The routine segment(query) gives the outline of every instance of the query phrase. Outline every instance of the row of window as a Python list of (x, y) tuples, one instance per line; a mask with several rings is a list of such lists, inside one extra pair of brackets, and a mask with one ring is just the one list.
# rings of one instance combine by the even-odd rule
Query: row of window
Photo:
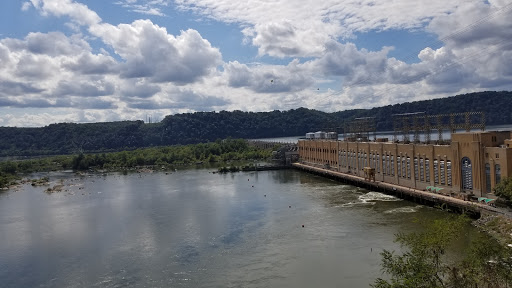
[[(486, 184), (486, 191), (487, 193), (491, 193), (491, 167), (489, 163), (487, 163), (485, 164)], [(495, 185), (497, 185), (501, 180), (501, 169), (500, 164), (496, 164), (494, 165), (494, 169)]]
[[(421, 158), (414, 157), (412, 163), (413, 167), (411, 171), (411, 158), (407, 156), (396, 156), (396, 165), (394, 155), (383, 155), (381, 160), (380, 155), (371, 153), (350, 151), (339, 151), (339, 163), (341, 167), (350, 168), (354, 169), (358, 166), (361, 170), (365, 167), (370, 167), (375, 169), (377, 173), (383, 173), (384, 175), (395, 176), (406, 179), (411, 179), (412, 176), (416, 181), (430, 182), (430, 162), (428, 158)], [(435, 184), (452, 186), (452, 163), (449, 161), (434, 159), (432, 164)], [(472, 181), (471, 162), (468, 157), (464, 157), (461, 163), (462, 175), (462, 185), (464, 190), (472, 190)], [(323, 153), (335, 154), (337, 150), (321, 148), (312, 148), (308, 147), (302, 149), (309, 152), (310, 157), (305, 157), (310, 161), (316, 162), (325, 160)], [(488, 162), (485, 166), (486, 184), (486, 192), (491, 194), (491, 166)], [(499, 164), (494, 164), (494, 180), (496, 186), (501, 180), (501, 169)], [(335, 161), (329, 161), (330, 164), (335, 164)], [(315, 156), (320, 156), (318, 160)]]
[[(300, 150), (306, 151), (305, 159), (303, 160), (315, 162), (320, 162), (326, 159), (325, 154), (330, 153), (335, 155), (336, 153), (336, 149), (319, 148), (307, 147), (299, 147)], [(335, 164), (335, 161), (329, 161), (329, 164)]]
[[(430, 162), (428, 158), (420, 158), (414, 157), (413, 162), (414, 168), (411, 170), (411, 158), (406, 156), (396, 156), (396, 167), (394, 155), (382, 155), (382, 162), (379, 154), (368, 154), (364, 152), (346, 151), (340, 151), (339, 154), (340, 160), (339, 162), (341, 167), (355, 168), (358, 167), (362, 170), (363, 168), (368, 166), (375, 169), (376, 173), (381, 173), (385, 175), (395, 176), (395, 170), (399, 178), (410, 179), (414, 177), (416, 181), (430, 182)], [(434, 175), (434, 183), (443, 185), (452, 186), (452, 165), (451, 161), (440, 160), (434, 159), (433, 163)]]

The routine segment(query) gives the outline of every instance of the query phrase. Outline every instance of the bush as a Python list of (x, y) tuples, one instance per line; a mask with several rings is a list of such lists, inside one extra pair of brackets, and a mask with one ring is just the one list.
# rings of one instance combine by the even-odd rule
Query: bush
[(503, 198), (508, 201), (512, 200), (512, 177), (508, 177), (510, 178), (503, 178), (496, 186), (494, 190), (495, 194), (498, 196)]

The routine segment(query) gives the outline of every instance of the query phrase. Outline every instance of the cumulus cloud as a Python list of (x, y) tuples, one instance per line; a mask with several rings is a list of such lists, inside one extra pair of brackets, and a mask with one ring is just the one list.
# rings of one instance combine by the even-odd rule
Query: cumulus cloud
[[(222, 105), (229, 102), (221, 98), (184, 90), (179, 93), (175, 85), (191, 84), (202, 81), (203, 77), (215, 72), (217, 65), (222, 64), (222, 57), (218, 49), (214, 47), (195, 30), (189, 29), (176, 36), (169, 34), (166, 29), (155, 24), (148, 20), (137, 20), (130, 24), (120, 24), (116, 26), (106, 23), (93, 11), (83, 4), (68, 0), (61, 1), (47, 0), (34, 0), (23, 5), (23, 11), (33, 6), (44, 16), (68, 17), (73, 25), (84, 26), (92, 35), (114, 50), (117, 56), (111, 56), (104, 48), (95, 54), (88, 41), (92, 38), (81, 33), (69, 35), (60, 32), (30, 33), (23, 39), (8, 38), (0, 39), (0, 107), (29, 108), (93, 109), (99, 111), (134, 106), (137, 100), (142, 108), (144, 101), (151, 104), (144, 104), (147, 108), (158, 109), (182, 109), (186, 106), (209, 109), (211, 105)], [(158, 95), (165, 86), (171, 87), (175, 92)], [(153, 1), (145, 4), (165, 6), (165, 1)]]
[(381, 50), (375, 52), (364, 49), (358, 49), (354, 44), (350, 43), (343, 44), (335, 41), (330, 41), (326, 46), (326, 52), (320, 57), (307, 63), (311, 70), (315, 71), (320, 75), (326, 77), (339, 76), (343, 81), (344, 85), (369, 85), (382, 82), (386, 80), (386, 74), (391, 65), (387, 55), (392, 48), (390, 47), (385, 47)]
[[(0, 86), (2, 90), (0, 94), (6, 97), (11, 97), (12, 103), (17, 103), (21, 105), (32, 105), (30, 101), (43, 95), (51, 99), (68, 95), (89, 96), (102, 96), (114, 93), (114, 85), (105, 79), (103, 74), (107, 74), (112, 69), (110, 65), (114, 67), (112, 58), (105, 55), (96, 55), (91, 52), (91, 47), (81, 38), (76, 35), (67, 36), (59, 32), (51, 32), (49, 33), (30, 33), (23, 39), (14, 39), (8, 38), (0, 40), (0, 60), (3, 65), (0, 68)], [(55, 101), (45, 101), (49, 105), (55, 105)], [(81, 77), (81, 74), (87, 74), (94, 73), (91, 77), (87, 76)], [(28, 102), (21, 98), (32, 99)]]
[(219, 107), (223, 107), (229, 104), (230, 102), (222, 97), (209, 95), (201, 91), (194, 91), (194, 89), (172, 86), (174, 87), (169, 87), (160, 93), (148, 98), (134, 97), (129, 97), (126, 101), (128, 108), (137, 109), (171, 109), (175, 111), (181, 110), (188, 111), (209, 111)]
[(120, 93), (122, 97), (135, 98), (141, 98), (143, 99), (151, 97), (157, 93), (161, 91), (161, 87), (158, 85), (147, 83), (144, 81), (135, 82), (135, 81), (128, 79), (121, 82)]
[[(68, 0), (32, 0), (32, 4), (43, 13), (58, 16), (68, 16), (73, 21), (80, 25), (87, 26), (90, 33), (99, 38), (106, 44), (112, 47), (116, 53), (124, 59), (121, 76), (128, 78), (150, 78), (155, 82), (174, 82), (181, 85), (197, 81), (221, 64), (222, 56), (218, 49), (214, 47), (195, 30), (189, 29), (176, 36), (169, 34), (165, 27), (161, 27), (148, 20), (137, 20), (130, 24), (120, 24), (116, 26), (106, 23), (102, 23), (102, 19), (85, 5)], [(167, 1), (153, 1), (147, 5), (167, 5)], [(129, 1), (124, 4), (134, 5), (135, 1)]]
[(74, 81), (62, 80), (58, 83), (56, 88), (53, 92), (53, 95), (57, 96), (77, 96), (90, 97), (112, 95), (115, 89), (114, 84), (109, 82), (104, 79), (99, 80), (95, 81), (91, 81), (91, 78), (86, 80), (78, 81)]
[[(260, 55), (265, 54), (278, 57), (303, 57), (320, 56), (323, 51), (324, 44), (331, 40), (350, 37), (355, 32), (363, 32), (379, 30), (402, 29), (417, 29), (423, 27), (434, 17), (450, 13), (460, 5), (459, 1), (434, 0), (426, 2), (414, 2), (407, 0), (394, 0), (391, 6), (388, 1), (371, 1), (331, 0), (322, 1), (300, 0), (258, 1), (242, 1), (220, 0), (216, 1), (204, 0), (176, 0), (181, 9), (192, 11), (201, 15), (229, 23), (236, 23), (244, 27), (244, 33), (252, 44), (258, 46)], [(286, 19), (279, 21), (275, 19)]]
[[(512, 89), (512, 21), (512, 4), (506, 0), (433, 0), (424, 3), (410, 0), (378, 1), (329, 0), (318, 2), (308, 0), (246, 1), (216, 0), (177, 0), (172, 2), (168, 0), (119, 0), (115, 4), (131, 12), (144, 14), (148, 17), (161, 16), (178, 5), (182, 12), (191, 12), (195, 15), (238, 26), (247, 44), (256, 46), (258, 53), (246, 57), (257, 64), (233, 60), (224, 63), (219, 48), (215, 47), (195, 29), (188, 29), (174, 34), (169, 33), (162, 18), (157, 17), (158, 25), (151, 20), (137, 20), (113, 25), (83, 4), (73, 0), (33, 0), (21, 3), (21, 10), (26, 11), (33, 8), (45, 17), (63, 18), (68, 32), (29, 33), (25, 37), (0, 39), (0, 107), (10, 107), (20, 116), (22, 109), (38, 108), (42, 111), (23, 123), (33, 126), (39, 121), (99, 121), (143, 118), (145, 111), (150, 110), (159, 115), (206, 110), (235, 110), (262, 111), (297, 108), (301, 106), (329, 111), (356, 108), (364, 108), (488, 89)], [(396, 55), (393, 47), (379, 47), (369, 50), (362, 48), (355, 35), (388, 30), (405, 34), (409, 31), (429, 32), (438, 37), (438, 42), (413, 53), (417, 60), (409, 63), (389, 55)], [(19, 119), (2, 116), (2, 125), (20, 125)], [(58, 107), (61, 114), (50, 120), (50, 110)]]
[(283, 20), (281, 21), (255, 24), (254, 28), (247, 28), (242, 31), (247, 36), (252, 37), (252, 44), (258, 47), (258, 51), (260, 56), (267, 54), (271, 56), (279, 57), (298, 56), (307, 57), (319, 55), (324, 51), (324, 43), (329, 40), (329, 35), (321, 33), (322, 32), (311, 27), (303, 29), (296, 26), (289, 20)]
[(302, 90), (314, 83), (314, 80), (310, 73), (304, 69), (296, 58), (286, 66), (270, 65), (259, 65), (250, 67), (245, 64), (242, 64), (236, 61), (230, 62), (224, 65), (224, 70), (228, 79), (228, 84), (232, 87), (239, 88), (244, 87), (258, 93), (267, 93), (290, 92)]
[(112, 57), (110, 55), (102, 54), (83, 53), (79, 56), (74, 58), (68, 59), (68, 61), (63, 62), (63, 67), (77, 74), (92, 75), (113, 74), (120, 73), (120, 64)]
[(35, 8), (39, 10), (43, 15), (47, 16), (51, 15), (59, 17), (66, 16), (70, 17), (72, 21), (80, 25), (84, 26), (84, 25), (88, 26), (96, 24), (101, 22), (101, 18), (97, 14), (97, 13), (91, 10), (84, 4), (75, 2), (71, 0), (31, 0), (31, 2)]
[(58, 56), (75, 55), (81, 51), (89, 49), (89, 44), (84, 40), (76, 36), (68, 37), (60, 32), (38, 33), (29, 33), (27, 37), (22, 41), (15, 41), (19, 43), (18, 49), (24, 49), (33, 54), (42, 54), (54, 57)]
[(184, 84), (194, 82), (208, 74), (221, 63), (221, 55), (218, 49), (214, 47), (195, 30), (190, 29), (182, 32), (176, 37), (167, 33), (166, 29), (154, 24), (148, 20), (138, 20), (130, 24), (122, 24), (115, 26), (108, 24), (93, 25), (89, 31), (94, 35), (101, 38), (104, 42), (113, 47), (116, 53), (126, 60), (121, 76), (128, 78), (150, 78), (155, 82), (174, 82), (178, 84)]
[(6, 80), (8, 81), (0, 81), (0, 95), (5, 96), (3, 97), (12, 96), (17, 96), (29, 94), (38, 93), (44, 92), (44, 89), (37, 88), (32, 85), (28, 83), (20, 82), (13, 82)]
[(494, 44), (503, 40), (512, 38), (512, 23), (509, 18), (512, 17), (512, 3), (503, 1), (490, 1), (487, 3), (480, 2), (469, 2), (465, 5), (461, 5), (458, 9), (454, 10), (450, 15), (442, 15), (433, 19), (428, 25), (427, 29), (439, 35), (443, 42), (447, 45), (452, 48), (460, 47), (477, 44), (484, 45)]

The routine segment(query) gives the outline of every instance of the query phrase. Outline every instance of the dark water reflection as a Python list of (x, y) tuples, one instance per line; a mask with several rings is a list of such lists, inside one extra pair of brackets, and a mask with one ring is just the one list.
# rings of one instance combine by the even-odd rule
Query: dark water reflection
[(446, 217), (442, 212), (355, 187), (342, 184), (293, 170), (227, 174), (222, 175), (210, 173), (206, 170), (185, 170), (167, 175), (162, 173), (78, 177), (71, 175), (53, 175), (52, 180), (63, 179), (66, 191), (52, 194), (43, 193), (44, 187), (27, 186), (19, 192), (10, 191), (0, 194), (0, 281), (2, 287), (365, 287), (380, 275), (380, 253), (382, 249), (399, 249), (393, 241), (395, 232), (419, 229), (412, 219)]

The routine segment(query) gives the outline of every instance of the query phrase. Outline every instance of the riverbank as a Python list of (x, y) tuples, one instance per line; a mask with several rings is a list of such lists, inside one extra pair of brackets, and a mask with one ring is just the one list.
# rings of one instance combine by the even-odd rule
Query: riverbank
[(122, 171), (136, 169), (140, 167), (151, 167), (151, 169), (165, 169), (172, 170), (179, 166), (183, 166), (208, 163), (227, 163), (238, 161), (259, 161), (272, 158), (272, 151), (249, 146), (245, 139), (226, 139), (208, 143), (148, 148), (129, 151), (95, 154), (84, 154), (59, 156), (29, 160), (0, 162), (0, 189), (14, 185), (25, 175), (36, 172), (44, 172), (64, 170), (85, 171)]

